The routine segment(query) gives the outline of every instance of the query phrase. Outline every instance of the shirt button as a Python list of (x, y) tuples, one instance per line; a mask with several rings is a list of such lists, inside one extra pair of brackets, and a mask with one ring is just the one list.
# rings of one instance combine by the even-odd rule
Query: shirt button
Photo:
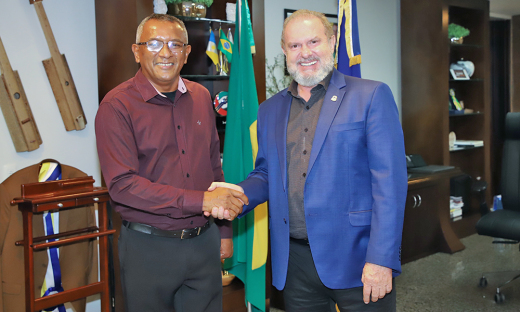
[(287, 224), (287, 222), (285, 218), (284, 219), (284, 223)]
[(185, 154), (185, 152), (186, 151), (182, 150), (182, 154)]
[(301, 175), (305, 178), (306, 177), (306, 173), (304, 173)]
[(191, 221), (190, 224), (193, 224), (193, 221)]
[(181, 126), (179, 125), (176, 127), (179, 129), (181, 129)]
[(304, 149), (303, 154), (306, 155), (307, 153), (306, 149), (305, 151)]
[(166, 216), (171, 216), (171, 214), (169, 213), (167, 213)]
[(308, 132), (308, 128), (305, 128), (304, 131), (307, 132)]
[(308, 106), (306, 106), (306, 109), (309, 110), (311, 108)]
[(188, 172), (187, 176), (189, 179), (190, 176)]

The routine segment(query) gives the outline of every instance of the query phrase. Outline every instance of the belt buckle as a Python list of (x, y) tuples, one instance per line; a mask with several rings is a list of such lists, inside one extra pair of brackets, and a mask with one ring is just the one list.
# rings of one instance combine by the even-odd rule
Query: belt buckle
[(181, 233), (181, 235), (180, 239), (183, 239), (184, 238), (185, 230), (184, 228)]
[(200, 235), (200, 234), (202, 227), (199, 227), (197, 232), (197, 236)]

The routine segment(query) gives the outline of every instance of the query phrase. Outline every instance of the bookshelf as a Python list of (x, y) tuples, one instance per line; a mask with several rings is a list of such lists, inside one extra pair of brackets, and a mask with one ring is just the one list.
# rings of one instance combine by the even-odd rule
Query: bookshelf
[[(401, 113), (407, 154), (421, 154), (428, 164), (454, 166), (475, 179), (479, 177), (488, 183), (487, 198), (491, 200), (490, 143), (491, 124), (490, 101), (489, 10), (489, 2), (485, 0), (439, 0), (425, 1), (401, 0), (401, 9), (402, 104)], [(474, 226), (480, 217), (479, 206), (476, 201), (470, 203), (461, 220), (450, 223), (458, 237), (462, 238), (476, 232)], [(475, 65), (475, 71), (470, 80), (454, 80), (449, 72), (450, 64), (462, 59), (472, 61)], [(464, 38), (463, 44), (451, 43), (448, 37), (448, 26), (452, 22), (470, 29), (470, 35)], [(449, 112), (449, 88), (454, 89), (458, 100), (464, 101), (465, 107), (474, 110), (469, 114), (454, 114)], [(448, 137), (451, 131), (455, 132), (457, 140), (468, 140), (483, 141), (485, 145), (450, 150)]]

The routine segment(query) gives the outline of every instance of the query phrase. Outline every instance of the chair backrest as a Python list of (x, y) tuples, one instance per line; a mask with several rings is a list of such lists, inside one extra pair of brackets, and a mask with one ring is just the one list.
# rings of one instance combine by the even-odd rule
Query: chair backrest
[(502, 203), (504, 209), (520, 211), (520, 112), (511, 112), (506, 115), (505, 130), (505, 138), (503, 150), (501, 183), (502, 193)]

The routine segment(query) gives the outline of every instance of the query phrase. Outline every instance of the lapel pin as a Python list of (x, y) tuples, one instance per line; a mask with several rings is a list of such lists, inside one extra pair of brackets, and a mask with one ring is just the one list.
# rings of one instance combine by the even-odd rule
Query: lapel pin
[(337, 96), (335, 95), (333, 96), (332, 96), (331, 100), (335, 102), (336, 100), (337, 102)]

